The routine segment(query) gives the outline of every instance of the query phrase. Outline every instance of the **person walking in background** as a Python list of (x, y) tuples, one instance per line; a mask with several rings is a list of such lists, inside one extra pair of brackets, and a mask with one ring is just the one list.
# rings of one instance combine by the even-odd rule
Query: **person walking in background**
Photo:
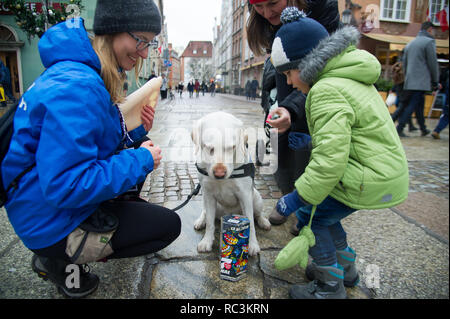
[(448, 101), (449, 97), (449, 69), (447, 65), (447, 68), (443, 70), (443, 71), (440, 77), (440, 87), (441, 85), (440, 91), (443, 92), (444, 96), (443, 107), (443, 112), (441, 116), (437, 125), (431, 134), (434, 139), (440, 139), (440, 132), (446, 128), (448, 126), (449, 122), (449, 105)]
[(150, 81), (152, 79), (157, 77), (154, 70), (153, 72), (152, 70), (150, 77), (149, 75), (148, 81)]
[(179, 82), (178, 87), (178, 91), (180, 95), (180, 98), (182, 98), (182, 96), (184, 88), (183, 82)]
[(245, 90), (246, 100), (250, 100), (251, 96), (251, 81), (249, 80), (248, 79), (245, 86)]
[[(271, 72), (264, 71), (263, 86), (265, 91), (269, 92), (275, 87), (277, 91), (277, 102), (279, 107), (268, 115), (274, 119), (275, 113), (280, 118), (267, 121), (270, 125), (278, 130), (278, 168), (274, 175), (277, 184), (283, 194), (289, 194), (294, 188), (294, 182), (304, 171), (309, 161), (311, 151), (303, 149), (297, 150), (289, 148), (289, 133), (294, 132), (309, 134), (305, 113), (305, 106), (306, 96), (288, 84), (284, 75), (275, 72), (275, 80), (270, 76)], [(247, 26), (247, 39), (250, 49), (257, 55), (270, 54), (275, 35), (281, 26), (280, 16), (282, 11), (288, 6), (294, 6), (308, 13), (309, 17), (321, 23), (330, 34), (336, 31), (340, 24), (340, 17), (337, 0), (249, 0), (250, 5), (249, 10), (250, 15)], [(288, 218), (279, 214), (274, 207), (269, 217), (269, 221), (274, 225), (283, 224)], [(270, 69), (272, 65), (269, 59), (265, 64), (265, 68)], [(262, 105), (268, 105), (263, 100)], [(267, 93), (265, 98), (270, 98)]]
[(255, 76), (253, 80), (251, 83), (250, 89), (251, 91), (251, 100), (255, 100), (256, 98), (257, 91), (259, 87), (259, 83), (256, 78)]
[(427, 21), (421, 24), (421, 29), (415, 39), (406, 45), (404, 50), (403, 61), (403, 68), (405, 76), (404, 87), (404, 101), (406, 108), (399, 120), (397, 131), (400, 137), (408, 137), (403, 131), (413, 112), (414, 112), (421, 131), (422, 137), (427, 135), (431, 132), (426, 128), (424, 114), (424, 96), (427, 91), (436, 91), (438, 87), (439, 75), (439, 69), (436, 52), (436, 47), (435, 40), (432, 34), (433, 26), (431, 22)]
[(9, 69), (4, 65), (2, 60), (0, 60), (0, 85), (2, 85), (4, 90), (5, 95), (7, 96), (10, 101), (14, 103), (16, 99), (13, 94), (12, 90), (11, 77)]
[[(16, 187), (8, 191), (5, 207), (11, 224), (24, 245), (33, 252), (31, 267), (38, 276), (51, 281), (67, 296), (77, 298), (86, 297), (98, 287), (99, 277), (91, 273), (84, 264), (101, 260), (142, 256), (159, 251), (173, 242), (181, 233), (181, 220), (174, 211), (148, 202), (135, 196), (131, 198), (123, 195), (132, 188), (143, 183), (148, 175), (159, 166), (162, 158), (160, 148), (148, 140), (135, 147), (126, 147), (131, 140), (126, 123), (118, 105), (126, 100), (123, 94), (124, 77), (122, 73), (134, 69), (136, 83), (144, 60), (148, 57), (148, 48), (153, 38), (161, 32), (161, 18), (159, 10), (153, 0), (97, 0), (93, 24), (94, 36), (91, 40), (81, 17), (57, 24), (48, 29), (39, 41), (39, 50), (45, 70), (23, 96), (20, 102), (27, 107), (18, 107), (14, 119), (14, 131), (8, 152), (1, 165), (3, 183), (8, 186), (21, 172), (25, 172)], [(66, 267), (70, 264), (79, 265), (79, 286), (68, 287)], [(155, 116), (152, 106), (144, 106), (141, 115), (145, 130), (150, 130)]]
[[(406, 108), (404, 101), (404, 88), (403, 90), (404, 82), (404, 76), (403, 67), (400, 56), (400, 60), (394, 63), (392, 67), (393, 80), (394, 84), (393, 89), (388, 93), (394, 92), (397, 96), (395, 104), (396, 108), (395, 112), (390, 116), (395, 123), (403, 113)], [(412, 123), (412, 119), (411, 115), (408, 122), (409, 124), (409, 130), (410, 132), (418, 130)]]
[(192, 81), (193, 80), (190, 80), (187, 86), (188, 91), (189, 93), (189, 97), (191, 98), (193, 97), (194, 85)]
[(215, 95), (216, 85), (214, 80), (212, 80), (210, 86), (210, 92), (212, 97), (216, 96)]
[(161, 95), (161, 99), (163, 100), (167, 98), (168, 82), (168, 81), (164, 73), (160, 76), (162, 76), (162, 84), (160, 89)]
[(201, 86), (202, 96), (206, 95), (205, 94), (205, 91), (207, 91), (207, 86), (204, 80), (203, 80), (201, 84)]
[(199, 96), (200, 90), (200, 84), (198, 80), (197, 79), (195, 80), (194, 89), (196, 93), (196, 98), (200, 97)]

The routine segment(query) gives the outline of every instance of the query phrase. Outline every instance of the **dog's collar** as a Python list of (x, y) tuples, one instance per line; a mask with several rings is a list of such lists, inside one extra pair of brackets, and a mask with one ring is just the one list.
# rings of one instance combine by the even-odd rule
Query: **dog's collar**
[[(248, 163), (239, 167), (234, 170), (233, 171), (229, 178), (240, 178), (250, 176), (253, 180), (255, 176), (255, 165), (252, 163)], [(209, 176), (208, 172), (201, 168), (195, 163), (196, 169), (197, 167), (198, 172), (206, 176)]]

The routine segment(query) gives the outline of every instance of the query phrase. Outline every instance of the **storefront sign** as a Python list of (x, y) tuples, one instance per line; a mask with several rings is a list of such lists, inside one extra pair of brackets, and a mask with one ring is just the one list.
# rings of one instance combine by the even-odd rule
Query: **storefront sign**
[[(34, 11), (38, 13), (42, 13), (42, 9), (43, 5), (42, 2), (26, 2), (25, 5), (29, 10)], [(0, 3), (0, 15), (13, 15), (13, 14), (9, 8), (6, 8), (6, 4), (2, 3), (1, 5)], [(55, 9), (61, 10), (61, 3), (52, 3), (50, 0), (49, 4), (51, 4), (49, 6)]]

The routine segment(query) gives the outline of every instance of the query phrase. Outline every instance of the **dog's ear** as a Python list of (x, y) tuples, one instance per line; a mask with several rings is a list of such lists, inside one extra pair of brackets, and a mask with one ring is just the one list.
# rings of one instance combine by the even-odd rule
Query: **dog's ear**
[(201, 130), (201, 120), (194, 121), (191, 133), (191, 138), (193, 142), (195, 147), (194, 149), (194, 153), (197, 154), (199, 152), (201, 144), (200, 140)]

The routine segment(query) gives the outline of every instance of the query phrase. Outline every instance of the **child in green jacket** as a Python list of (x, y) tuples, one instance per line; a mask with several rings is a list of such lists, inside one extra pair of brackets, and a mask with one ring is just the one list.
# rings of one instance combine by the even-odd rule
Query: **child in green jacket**
[(296, 228), (300, 229), (309, 223), (312, 209), (316, 208), (312, 221), (311, 228), (315, 236), (315, 245), (308, 249), (313, 261), (306, 269), (307, 277), (314, 280), (306, 286), (295, 285), (289, 290), (292, 298), (346, 298), (345, 286), (355, 286), (359, 279), (355, 264), (356, 253), (348, 246), (345, 232), (340, 222), (343, 218), (360, 209), (380, 209), (398, 205), (407, 198), (409, 185), (408, 165), (403, 148), (387, 108), (373, 85), (380, 76), (381, 68), (376, 58), (366, 51), (355, 48), (359, 39), (359, 31), (352, 27), (343, 27), (330, 36), (323, 26), (308, 17), (296, 8), (290, 7), (284, 10), (282, 16), (283, 25), (277, 33), (272, 48), (272, 61), (277, 71), (286, 75), (288, 83), (307, 95), (305, 112), (311, 137), (298, 133), (290, 133), (291, 146), (296, 147), (312, 147), (310, 161), (304, 173), (295, 183), (296, 190), (282, 197), (277, 204), (277, 212), (286, 217), (295, 211), (299, 222)]

